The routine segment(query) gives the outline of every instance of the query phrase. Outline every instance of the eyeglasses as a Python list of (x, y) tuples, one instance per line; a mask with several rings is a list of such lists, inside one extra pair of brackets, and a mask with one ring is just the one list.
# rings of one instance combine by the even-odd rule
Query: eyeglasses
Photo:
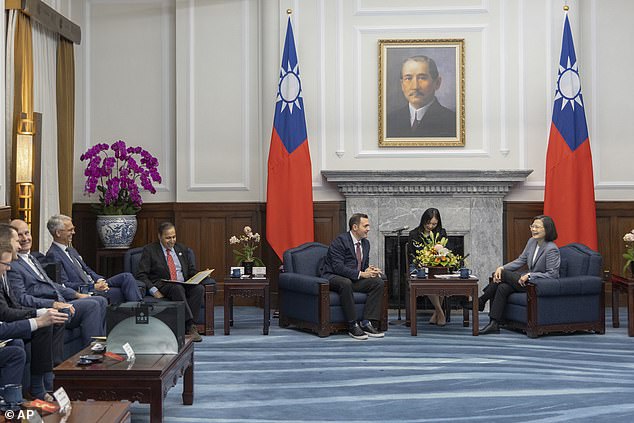
[(543, 229), (544, 227), (545, 226), (541, 226), (532, 224), (532, 225), (529, 226), (529, 229)]
[(0, 261), (0, 265), (1, 264), (9, 268), (11, 267), (11, 264), (6, 262)]

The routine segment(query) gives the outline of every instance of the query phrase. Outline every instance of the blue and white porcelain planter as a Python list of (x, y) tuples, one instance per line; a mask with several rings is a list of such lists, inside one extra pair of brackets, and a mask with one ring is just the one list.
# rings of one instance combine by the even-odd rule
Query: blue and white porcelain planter
[(137, 220), (136, 215), (98, 215), (96, 225), (99, 236), (105, 248), (129, 248), (132, 243), (137, 230)]

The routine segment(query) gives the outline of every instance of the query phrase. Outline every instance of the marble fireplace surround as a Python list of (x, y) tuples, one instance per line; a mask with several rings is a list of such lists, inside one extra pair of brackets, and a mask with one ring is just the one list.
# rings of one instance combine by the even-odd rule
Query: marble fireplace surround
[[(480, 279), (480, 288), (487, 284), (487, 276), (503, 261), (503, 198), (515, 184), (523, 182), (532, 170), (522, 170), (323, 170), (322, 174), (328, 182), (336, 184), (340, 192), (345, 196), (347, 218), (356, 212), (367, 213), (372, 227), (368, 238), (371, 244), (370, 262), (384, 269), (384, 256), (385, 236), (393, 235), (392, 230), (406, 226), (412, 229), (417, 226), (425, 209), (435, 207), (441, 212), (442, 222), (449, 235), (464, 236), (465, 254), (470, 254), (466, 264)], [(403, 231), (404, 236), (410, 231)]]

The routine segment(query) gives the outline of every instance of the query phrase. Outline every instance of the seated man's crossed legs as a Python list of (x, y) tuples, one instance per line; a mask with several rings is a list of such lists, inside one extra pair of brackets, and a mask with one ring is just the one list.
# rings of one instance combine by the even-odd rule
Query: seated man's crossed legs
[(195, 324), (195, 319), (199, 313), (204, 300), (204, 286), (200, 284), (194, 285), (187, 285), (176, 283), (164, 283), (159, 288), (160, 292), (168, 299), (174, 301), (182, 301), (185, 305), (185, 325), (187, 335), (191, 335), (193, 341), (198, 342), (202, 341)]

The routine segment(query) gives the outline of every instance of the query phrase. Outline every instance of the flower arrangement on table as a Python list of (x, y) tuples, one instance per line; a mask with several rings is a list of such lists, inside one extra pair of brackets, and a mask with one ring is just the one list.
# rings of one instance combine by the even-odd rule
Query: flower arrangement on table
[(158, 170), (158, 160), (147, 151), (140, 147), (127, 147), (124, 141), (120, 140), (110, 145), (103, 143), (98, 144), (88, 149), (85, 153), (81, 155), (80, 161), (88, 161), (84, 174), (87, 178), (84, 187), (84, 193), (93, 194), (99, 190), (99, 204), (93, 205), (93, 209), (100, 215), (132, 215), (138, 213), (143, 202), (139, 191), (143, 189), (155, 194), (154, 181), (159, 184), (162, 180)]
[[(623, 239), (626, 244), (626, 252), (622, 255), (626, 260), (623, 270), (624, 275), (627, 270), (628, 266), (634, 263), (634, 229), (624, 235)], [(634, 269), (631, 269), (633, 275), (634, 277)]]
[(253, 232), (251, 227), (245, 226), (243, 230), (243, 234), (236, 236), (232, 236), (229, 240), (230, 244), (235, 246), (233, 251), (235, 262), (238, 265), (243, 262), (252, 262), (257, 266), (265, 266), (262, 260), (254, 255), (256, 249), (258, 248), (261, 238), (260, 234)]
[(420, 242), (414, 241), (414, 245), (417, 249), (413, 261), (417, 268), (430, 267), (436, 267), (459, 268), (464, 258), (458, 254), (454, 254), (451, 250), (446, 247), (448, 239), (443, 237), (441, 238), (438, 234), (432, 233), (431, 238), (431, 242)]

